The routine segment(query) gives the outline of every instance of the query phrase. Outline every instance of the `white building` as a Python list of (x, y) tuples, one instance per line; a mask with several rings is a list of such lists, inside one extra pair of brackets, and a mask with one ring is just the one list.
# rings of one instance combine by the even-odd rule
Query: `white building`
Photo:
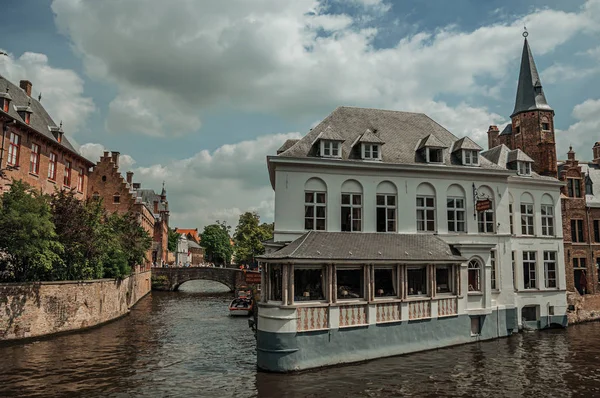
[(300, 140), (290, 140), (267, 160), (271, 182), (276, 194), (274, 242), (263, 257), (263, 295), (259, 308), (257, 341), (258, 367), (272, 371), (288, 371), (362, 360), (510, 335), (520, 327), (544, 328), (554, 324), (566, 326), (566, 293), (559, 196), (561, 183), (553, 178), (540, 176), (531, 170), (532, 160), (521, 151), (500, 146), (485, 152), (468, 137), (460, 139), (423, 114), (359, 108), (339, 107)]

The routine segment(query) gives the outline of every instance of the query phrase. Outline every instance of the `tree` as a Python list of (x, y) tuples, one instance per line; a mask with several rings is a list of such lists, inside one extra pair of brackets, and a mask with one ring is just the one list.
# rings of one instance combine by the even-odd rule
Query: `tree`
[(21, 181), (13, 181), (10, 190), (3, 195), (0, 210), (0, 279), (19, 282), (28, 281), (45, 280), (49, 278), (55, 265), (60, 265), (62, 261), (63, 245), (58, 241), (54, 225), (52, 221), (51, 210), (46, 196), (39, 192), (34, 190), (27, 184)]
[(223, 263), (227, 264), (231, 259), (233, 253), (233, 249), (230, 242), (230, 237), (227, 226), (224, 221), (222, 224), (217, 221), (217, 223), (206, 226), (201, 236), (201, 246), (205, 248), (205, 252), (209, 261), (217, 263)]
[(114, 257), (114, 262), (111, 258), (111, 267), (110, 276), (107, 276), (105, 271), (105, 277), (124, 277), (130, 274), (132, 269), (137, 265), (142, 264), (146, 260), (146, 254), (152, 245), (152, 240), (149, 234), (138, 223), (135, 214), (129, 212), (122, 216), (116, 213), (112, 214), (108, 217), (107, 224), (111, 231), (114, 238), (108, 255)]
[(176, 229), (169, 228), (168, 231), (168, 250), (171, 252), (175, 252), (177, 249), (177, 243), (179, 239), (180, 235), (174, 230)]
[(262, 241), (266, 240), (272, 237), (272, 224), (260, 224), (260, 218), (257, 212), (246, 212), (241, 215), (234, 235), (236, 259), (239, 263), (253, 263), (256, 256), (263, 254), (265, 250)]

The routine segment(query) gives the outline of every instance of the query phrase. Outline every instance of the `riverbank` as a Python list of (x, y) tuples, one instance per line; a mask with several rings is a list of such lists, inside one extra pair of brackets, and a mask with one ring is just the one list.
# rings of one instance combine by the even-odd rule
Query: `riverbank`
[(127, 314), (134, 305), (151, 290), (151, 271), (146, 271), (134, 274), (122, 280), (107, 279), (79, 281), (45, 282), (14, 284), (16, 283), (0, 284), (0, 341), (9, 341), (33, 338), (89, 328), (103, 324)]
[(580, 295), (578, 293), (568, 292), (567, 295), (567, 301), (569, 306), (568, 317), (569, 325), (600, 320), (600, 294)]

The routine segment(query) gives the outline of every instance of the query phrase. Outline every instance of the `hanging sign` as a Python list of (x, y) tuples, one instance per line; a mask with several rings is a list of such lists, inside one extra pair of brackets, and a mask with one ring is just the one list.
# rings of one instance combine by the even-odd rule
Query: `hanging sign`
[(490, 210), (492, 206), (491, 205), (491, 200), (489, 199), (481, 199), (476, 201), (476, 211), (479, 212)]
[(246, 283), (251, 284), (260, 284), (261, 282), (261, 276), (260, 272), (246, 272), (245, 279), (246, 279)]

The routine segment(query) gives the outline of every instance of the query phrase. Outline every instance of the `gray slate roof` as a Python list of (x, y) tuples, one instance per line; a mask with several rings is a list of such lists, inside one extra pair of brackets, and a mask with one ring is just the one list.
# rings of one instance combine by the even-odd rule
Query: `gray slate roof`
[(362, 135), (358, 141), (358, 142), (363, 143), (368, 143), (383, 144), (384, 142), (382, 139), (377, 136), (374, 132), (369, 129), (367, 129), (367, 131)]
[(360, 233), (352, 232), (327, 232), (309, 231), (285, 247), (273, 253), (261, 256), (260, 260), (302, 260), (353, 261), (362, 262), (366, 261), (413, 262), (420, 262), (441, 261), (457, 263), (466, 261), (466, 259), (455, 253), (449, 245), (437, 236), (421, 234)]
[[(49, 115), (39, 101), (32, 97), (27, 96), (24, 90), (17, 86), (1, 75), (0, 76), (0, 91), (6, 94), (6, 87), (10, 88), (8, 93), (11, 99), (8, 115), (14, 119), (25, 124), (24, 121), (14, 108), (15, 106), (21, 109), (30, 108), (32, 112), (30, 118), (30, 122), (29, 127), (35, 130), (40, 134), (60, 146), (84, 159), (75, 149), (64, 134), (59, 144), (49, 127), (60, 128)], [(4, 113), (0, 107), (0, 115)]]
[[(516, 169), (515, 164), (509, 165), (516, 160), (532, 162), (534, 161), (522, 151), (520, 149), (514, 150), (510, 150), (506, 145), (502, 144), (489, 150), (480, 153), (481, 156), (491, 162), (505, 168)], [(531, 176), (521, 177), (524, 178), (530, 178), (538, 180), (557, 181), (555, 177), (542, 176), (531, 170)]]
[(286, 151), (286, 150), (290, 148), (294, 145), (300, 140), (298, 139), (287, 139), (284, 144), (277, 150), (277, 154), (279, 154)]
[(136, 189), (136, 196), (140, 198), (144, 204), (145, 203), (148, 208), (154, 211), (154, 202), (157, 201), (158, 203), (158, 211), (167, 211), (168, 209), (166, 206), (166, 204), (161, 202), (161, 196), (151, 189)]
[(528, 162), (532, 163), (534, 162), (532, 158), (530, 157), (525, 153), (519, 149), (514, 149), (516, 150), (511, 150), (508, 154), (507, 163), (509, 163), (517, 161)]
[(527, 40), (525, 38), (523, 49), (515, 106), (514, 110), (511, 117), (518, 113), (531, 110), (553, 110), (548, 104), (544, 94), (539, 75)]
[(500, 136), (507, 135), (511, 135), (512, 133), (512, 123), (508, 123), (505, 127), (500, 134)]
[(453, 153), (454, 151), (463, 150), (474, 150), (481, 151), (482, 149), (478, 144), (468, 137), (463, 137), (454, 143), (453, 149)]
[(439, 139), (437, 139), (435, 135), (431, 134), (421, 139), (417, 149), (420, 149), (428, 147), (435, 148), (447, 148), (448, 146), (443, 144)]
[[(303, 158), (318, 157), (318, 149), (314, 144), (321, 133), (330, 126), (342, 139), (342, 159), (362, 161), (356, 152), (352, 150), (352, 146), (367, 129), (377, 131), (377, 135), (385, 144), (382, 150), (382, 163), (405, 164), (424, 164), (425, 161), (417, 148), (423, 139), (429, 136), (433, 136), (440, 146), (450, 148), (458, 138), (426, 115), (421, 113), (417, 113), (352, 107), (338, 107), (320, 123), (294, 145), (279, 155), (280, 157)], [(486, 169), (501, 170), (502, 168), (490, 162), (486, 159), (480, 158), (480, 167)], [(444, 156), (444, 165), (461, 165), (460, 161), (452, 156)], [(435, 164), (431, 167), (440, 167)]]
[(326, 128), (320, 133), (317, 139), (327, 140), (338, 141), (344, 141), (344, 138), (339, 134), (330, 126)]

